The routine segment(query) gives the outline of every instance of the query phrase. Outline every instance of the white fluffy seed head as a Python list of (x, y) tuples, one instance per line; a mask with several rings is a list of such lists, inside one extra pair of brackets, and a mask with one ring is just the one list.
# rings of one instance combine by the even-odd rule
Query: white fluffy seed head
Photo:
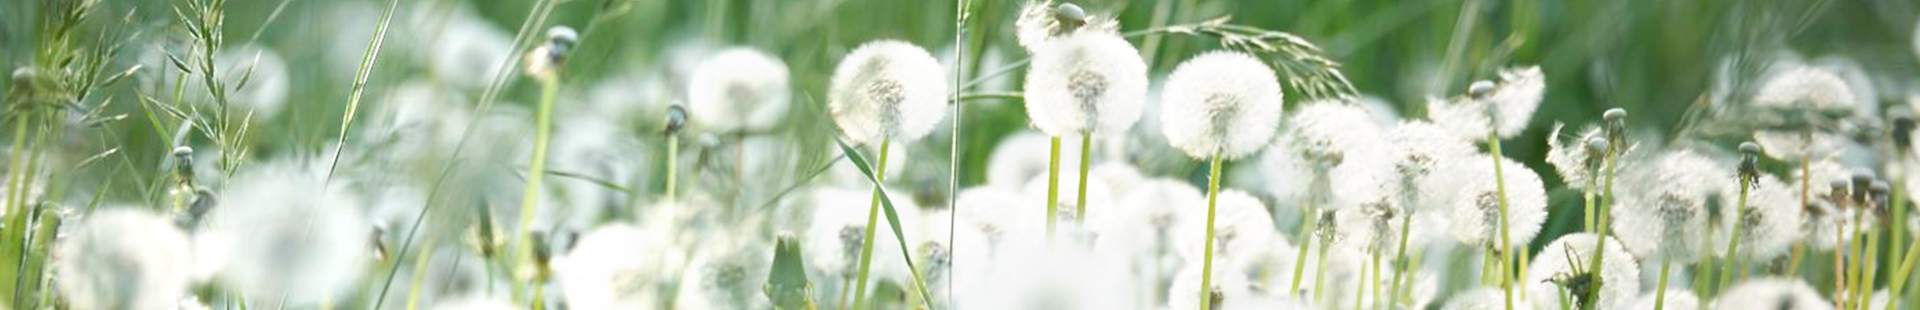
[(661, 255), (667, 249), (661, 237), (638, 227), (626, 224), (612, 224), (596, 228), (584, 235), (569, 253), (554, 259), (555, 282), (562, 290), (561, 296), (569, 306), (584, 308), (644, 308), (657, 307), (664, 298), (658, 288), (663, 279), (673, 278), (667, 262), (660, 258), (679, 255)]
[(328, 296), (341, 296), (363, 272), (362, 268), (369, 260), (371, 228), (365, 217), (360, 214), (362, 207), (356, 196), (342, 189), (350, 186), (336, 184), (329, 187), (317, 170), (302, 164), (283, 166), (263, 166), (251, 171), (244, 171), (229, 182), (212, 217), (212, 232), (231, 259), (221, 273), (224, 282), (269, 302), (302, 307), (319, 303)]
[(1655, 260), (1669, 260), (1676, 263), (1689, 263), (1701, 257), (1708, 229), (1718, 227), (1715, 216), (1719, 210), (1733, 203), (1722, 200), (1721, 191), (1731, 189), (1726, 184), (1738, 184), (1729, 166), (1700, 153), (1688, 150), (1677, 150), (1658, 155), (1644, 168), (1629, 172), (1625, 179), (1637, 189), (1625, 192), (1620, 204), (1612, 208), (1613, 223), (1616, 236), (1637, 256)]
[(1796, 66), (1774, 74), (1760, 86), (1753, 99), (1754, 105), (1771, 108), (1790, 108), (1795, 107), (1816, 110), (1853, 110), (1857, 98), (1847, 82), (1834, 72), (1815, 66)]
[(941, 64), (923, 48), (903, 41), (881, 40), (863, 44), (842, 59), (831, 80), (829, 108), (835, 122), (852, 144), (876, 143), (886, 139), (908, 142), (927, 135), (944, 116), (948, 91)]
[(1053, 136), (1064, 136), (1091, 132), (1103, 135), (1116, 135), (1124, 132), (1140, 118), (1148, 87), (1146, 66), (1133, 46), (1117, 34), (1105, 32), (1075, 32), (1042, 44), (1034, 54), (1024, 87), (1028, 115), (1035, 127)]
[(188, 239), (166, 218), (135, 208), (116, 208), (98, 211), (67, 232), (58, 240), (53, 257), (56, 288), (73, 309), (169, 309), (188, 291), (191, 259)]
[(1832, 304), (1824, 299), (1819, 292), (1803, 280), (1797, 279), (1773, 277), (1753, 279), (1736, 284), (1716, 298), (1714, 309), (1727, 310), (1766, 309), (1833, 309)]
[[(1420, 189), (1440, 208), (1450, 224), (1449, 233), (1459, 242), (1478, 247), (1501, 247), (1502, 243), (1499, 227), (1499, 196), (1493, 164), (1485, 158), (1492, 155), (1481, 154), (1474, 158), (1452, 163), (1422, 184)], [(1507, 222), (1510, 226), (1507, 237), (1514, 244), (1526, 244), (1538, 233), (1546, 217), (1547, 198), (1542, 182), (1536, 173), (1522, 164), (1502, 157), (1499, 162), (1504, 177), (1507, 205)]]
[(1565, 124), (1556, 123), (1551, 134), (1548, 139), (1549, 150), (1546, 156), (1546, 160), (1562, 178), (1564, 183), (1570, 188), (1581, 190), (1587, 189), (1596, 180), (1592, 178), (1599, 162), (1603, 160), (1605, 150), (1596, 151), (1590, 147), (1588, 142), (1594, 139), (1604, 139), (1604, 131), (1596, 126), (1590, 126), (1576, 134), (1561, 134)]
[(1503, 70), (1500, 74), (1500, 80), (1489, 88), (1476, 88), (1473, 94), (1451, 100), (1434, 98), (1429, 99), (1428, 110), (1432, 119), (1464, 138), (1479, 141), (1486, 139), (1490, 131), (1502, 138), (1511, 138), (1524, 130), (1542, 101), (1546, 85), (1545, 76), (1538, 66)]
[(789, 109), (790, 99), (789, 69), (780, 59), (760, 51), (748, 48), (735, 48), (722, 51), (702, 62), (692, 75), (687, 94), (691, 115), (697, 125), (721, 132), (766, 130), (778, 125)]
[[(1546, 246), (1530, 264), (1526, 280), (1530, 296), (1558, 296), (1567, 289), (1564, 285), (1572, 285), (1584, 281), (1590, 283), (1596, 266), (1590, 266), (1599, 239), (1597, 235), (1589, 233), (1575, 233), (1562, 236)], [(1640, 269), (1633, 256), (1629, 255), (1618, 241), (1612, 238), (1606, 238), (1605, 253), (1598, 277), (1603, 283), (1595, 309), (1620, 309), (1615, 307), (1632, 302), (1640, 288), (1639, 273)], [(1557, 299), (1549, 298), (1534, 301), (1557, 303)]]
[(1467, 157), (1476, 154), (1476, 148), (1468, 141), (1447, 133), (1444, 129), (1433, 123), (1424, 121), (1410, 121), (1401, 123), (1388, 130), (1387, 137), (1391, 148), (1388, 153), (1395, 166), (1395, 170), (1403, 177), (1416, 183), (1438, 169), (1445, 163), (1461, 160), (1473, 160)]
[(1374, 123), (1375, 118), (1369, 110), (1351, 102), (1322, 100), (1302, 104), (1287, 116), (1287, 122), (1283, 126), (1283, 132), (1278, 140), (1291, 146), (1294, 151), (1301, 153), (1302, 158), (1329, 165), (1343, 164), (1346, 159), (1384, 154), (1386, 146), (1382, 130)]
[[(1265, 206), (1254, 196), (1240, 190), (1221, 190), (1216, 204), (1214, 230), (1214, 255), (1216, 259), (1235, 262), (1244, 262), (1259, 254), (1262, 248), (1271, 247), (1280, 237)], [(1182, 216), (1182, 222), (1176, 223), (1171, 235), (1177, 251), (1189, 262), (1201, 262), (1203, 253), (1207, 220), (1205, 216)], [(1203, 195), (1202, 200), (1191, 201), (1181, 204), (1186, 212), (1205, 212), (1206, 202)]]
[(1283, 100), (1280, 86), (1272, 69), (1254, 56), (1236, 52), (1209, 52), (1183, 62), (1169, 75), (1162, 91), (1161, 108), (1162, 132), (1170, 144), (1194, 158), (1214, 158), (1235, 159), (1258, 151), (1270, 143), (1279, 124)]
[(1631, 305), (1631, 307), (1622, 309), (1654, 309), (1658, 304), (1662, 309), (1685, 310), (1693, 310), (1702, 309), (1703, 305), (1697, 295), (1690, 290), (1682, 289), (1669, 288), (1666, 292), (1664, 297), (1656, 296), (1656, 292), (1649, 292), (1641, 294)]
[[(1790, 247), (1802, 238), (1801, 226), (1805, 218), (1804, 209), (1799, 206), (1797, 186), (1786, 184), (1771, 176), (1763, 176), (1749, 190), (1746, 209), (1722, 208), (1722, 232), (1729, 232), (1739, 228), (1740, 244), (1737, 255), (1743, 260), (1760, 261), (1771, 260), (1787, 253)], [(1723, 201), (1737, 203), (1738, 185), (1732, 184), (1721, 194), (1727, 196)], [(1714, 248), (1725, 248), (1727, 242), (1731, 241), (1729, 233), (1721, 233)]]

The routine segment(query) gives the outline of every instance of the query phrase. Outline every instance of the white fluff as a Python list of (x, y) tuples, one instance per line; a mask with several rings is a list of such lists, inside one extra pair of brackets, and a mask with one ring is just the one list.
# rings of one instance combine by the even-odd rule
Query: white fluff
[(768, 130), (778, 125), (789, 109), (790, 99), (789, 69), (780, 59), (760, 51), (748, 48), (734, 48), (721, 51), (701, 63), (690, 79), (687, 93), (689, 113), (695, 125), (719, 132), (752, 131)]
[(1825, 300), (1820, 293), (1807, 283), (1799, 279), (1777, 278), (1757, 278), (1736, 284), (1715, 299), (1714, 309), (1729, 310), (1762, 309), (1785, 309), (1808, 310), (1833, 309), (1833, 304)]
[(1045, 43), (1034, 54), (1023, 90), (1028, 115), (1035, 127), (1052, 136), (1079, 134), (1117, 135), (1125, 132), (1140, 118), (1148, 87), (1146, 66), (1133, 46), (1117, 34), (1101, 32), (1077, 32)]
[(1069, 35), (1079, 33), (1103, 33), (1113, 35), (1118, 35), (1118, 23), (1113, 18), (1105, 16), (1091, 15), (1086, 16), (1084, 25), (1077, 28), (1069, 29), (1061, 24), (1055, 13), (1056, 4), (1051, 0), (1029, 0), (1022, 8), (1015, 21), (1015, 26), (1017, 43), (1022, 47), (1033, 53), (1037, 53), (1047, 42)]
[(85, 219), (59, 239), (52, 258), (57, 289), (73, 309), (162, 309), (171, 307), (188, 292), (191, 254), (187, 237), (167, 219), (138, 208), (102, 209)]
[[(1437, 175), (1420, 185), (1423, 192), (1439, 206), (1450, 225), (1449, 231), (1457, 241), (1476, 247), (1501, 247), (1502, 243), (1498, 223), (1499, 203), (1493, 164), (1486, 153), (1444, 166)], [(1522, 164), (1502, 157), (1499, 162), (1503, 173), (1508, 204), (1507, 222), (1510, 226), (1507, 236), (1515, 247), (1527, 244), (1539, 232), (1546, 217), (1547, 198), (1541, 181), (1536, 173)]]
[(1626, 178), (1634, 190), (1622, 192), (1622, 199), (1612, 210), (1614, 235), (1636, 255), (1655, 261), (1669, 260), (1681, 264), (1689, 263), (1708, 253), (1702, 253), (1709, 229), (1719, 227), (1710, 209), (1724, 207), (1732, 203), (1720, 200), (1722, 190), (1731, 189), (1725, 184), (1737, 184), (1737, 180), (1728, 167), (1702, 154), (1687, 150), (1678, 150), (1661, 154), (1642, 170), (1633, 171)]
[(365, 217), (360, 214), (360, 200), (341, 189), (349, 187), (343, 184), (328, 186), (318, 170), (300, 163), (285, 167), (268, 164), (251, 171), (244, 171), (229, 182), (220, 199), (221, 205), (213, 210), (210, 234), (223, 237), (205, 240), (224, 240), (223, 244), (211, 245), (232, 254), (220, 274), (225, 283), (248, 293), (252, 300), (297, 307), (312, 306), (327, 298), (342, 297), (364, 271), (362, 267), (373, 258), (369, 255), (371, 228)]
[(844, 57), (836, 68), (831, 81), (829, 106), (832, 117), (850, 143), (859, 144), (877, 143), (885, 139), (907, 142), (924, 137), (944, 116), (948, 91), (943, 67), (923, 48), (902, 41), (882, 40), (863, 44)]
[(670, 278), (669, 271), (677, 269), (665, 265), (667, 257), (685, 255), (676, 251), (665, 251), (661, 240), (647, 231), (628, 224), (612, 224), (599, 227), (585, 234), (569, 253), (555, 258), (552, 264), (556, 283), (561, 289), (561, 295), (569, 306), (585, 309), (642, 308), (658, 307), (665, 299), (656, 284), (661, 278)]
[[(1590, 233), (1575, 233), (1562, 236), (1546, 246), (1531, 262), (1525, 279), (1529, 297), (1539, 296), (1544, 298), (1534, 298), (1538, 306), (1558, 305), (1558, 298), (1548, 296), (1560, 296), (1566, 289), (1556, 282), (1583, 275), (1591, 278), (1595, 269), (1591, 264), (1596, 250), (1598, 236)], [(1598, 277), (1602, 282), (1596, 309), (1614, 309), (1618, 306), (1632, 302), (1640, 290), (1639, 264), (1623, 247), (1620, 242), (1612, 238), (1606, 238), (1605, 252)], [(1576, 293), (1566, 292), (1570, 297)], [(1575, 273), (1576, 267), (1582, 273)], [(1570, 298), (1569, 304), (1574, 304)]]
[(1504, 139), (1514, 137), (1524, 130), (1542, 101), (1546, 85), (1545, 76), (1538, 66), (1502, 70), (1500, 79), (1489, 94), (1482, 98), (1460, 98), (1452, 100), (1429, 98), (1428, 111), (1432, 119), (1463, 138), (1478, 141), (1486, 140), (1489, 131)]
[(1169, 143), (1194, 158), (1214, 158), (1234, 159), (1252, 154), (1267, 146), (1273, 138), (1281, 116), (1283, 100), (1280, 86), (1272, 69), (1254, 56), (1236, 52), (1209, 52), (1183, 62), (1168, 77), (1163, 87), (1161, 115), (1162, 131)]

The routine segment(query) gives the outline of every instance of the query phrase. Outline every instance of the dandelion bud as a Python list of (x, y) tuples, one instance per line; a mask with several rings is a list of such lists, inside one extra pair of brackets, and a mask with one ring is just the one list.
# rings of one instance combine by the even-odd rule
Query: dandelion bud
[(1079, 32), (1051, 40), (1036, 50), (1024, 87), (1028, 115), (1035, 127), (1052, 136), (1065, 136), (1089, 133), (1108, 135), (1123, 133), (1140, 118), (1148, 87), (1147, 68), (1134, 47), (1119, 35), (1100, 32)]
[(1058, 21), (1062, 23), (1065, 28), (1070, 29), (1077, 28), (1086, 23), (1087, 16), (1085, 11), (1080, 6), (1070, 3), (1061, 3), (1054, 8), (1054, 16)]
[(1752, 142), (1742, 142), (1739, 146), (1740, 152), (1745, 156), (1757, 156), (1762, 150), (1759, 144)]
[(1588, 152), (1594, 153), (1596, 154), (1605, 153), (1609, 146), (1609, 144), (1607, 140), (1601, 137), (1594, 137), (1587, 140), (1586, 146)]
[(1234, 52), (1209, 52), (1183, 62), (1168, 77), (1162, 93), (1161, 121), (1163, 133), (1170, 144), (1194, 158), (1211, 158), (1216, 156), (1231, 159), (1251, 154), (1265, 147), (1273, 138), (1281, 116), (1282, 98), (1281, 89), (1273, 71), (1267, 65), (1251, 55)]
[(1090, 32), (1118, 35), (1118, 24), (1112, 17), (1089, 15), (1082, 7), (1069, 3), (1061, 3), (1056, 6), (1052, 0), (1041, 1), (1036, 0), (1027, 2), (1021, 9), (1015, 21), (1017, 43), (1031, 53), (1036, 53), (1047, 42), (1077, 33)]
[(677, 134), (686, 124), (688, 117), (686, 109), (682, 106), (678, 104), (669, 106), (666, 117), (664, 133), (669, 136)]
[(1916, 123), (1911, 113), (1905, 110), (1893, 110), (1895, 114), (1892, 118), (1891, 136), (1898, 152), (1908, 152), (1912, 145), (1912, 134), (1916, 127)]
[(903, 41), (883, 40), (863, 44), (844, 57), (834, 71), (829, 92), (829, 106), (832, 117), (850, 143), (863, 144), (879, 142), (884, 138), (903, 142), (917, 139), (926, 135), (944, 116), (948, 91), (942, 67), (925, 49)]
[(172, 150), (171, 155), (178, 160), (187, 161), (191, 161), (191, 155), (193, 151), (192, 147), (184, 146), (179, 146)]
[(30, 67), (21, 67), (12, 72), (11, 77), (14, 87), (30, 87), (38, 75), (36, 71)]
[(550, 28), (547, 32), (548, 40), (548, 44), (554, 47), (553, 51), (557, 54), (564, 54), (570, 52), (573, 47), (577, 45), (578, 35), (574, 29), (566, 26), (557, 26)]
[(546, 43), (528, 52), (524, 60), (525, 72), (530, 75), (542, 78), (551, 78), (565, 61), (565, 57), (577, 43), (577, 33), (569, 27), (563, 26), (555, 26), (547, 31), (548, 38)]

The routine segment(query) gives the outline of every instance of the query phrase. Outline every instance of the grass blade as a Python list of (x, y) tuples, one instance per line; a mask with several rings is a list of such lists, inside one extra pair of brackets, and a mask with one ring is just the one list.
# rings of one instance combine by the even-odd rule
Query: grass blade
[(912, 258), (912, 251), (907, 245), (900, 225), (895, 205), (891, 200), (890, 195), (884, 185), (878, 181), (868, 160), (857, 150), (843, 140), (836, 137), (835, 141), (848, 160), (853, 163), (868, 180), (876, 184), (876, 188), (881, 192), (880, 199), (890, 230), (896, 239), (895, 240), (902, 251), (903, 259), (909, 268), (914, 281), (914, 289), (927, 309), (934, 309), (931, 296), (927, 291), (924, 279)]

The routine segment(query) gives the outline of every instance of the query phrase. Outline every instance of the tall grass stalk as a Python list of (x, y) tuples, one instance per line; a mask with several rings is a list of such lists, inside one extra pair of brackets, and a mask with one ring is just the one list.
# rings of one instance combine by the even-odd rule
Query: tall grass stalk
[[(1211, 306), (1211, 272), (1213, 268), (1213, 252), (1214, 247), (1216, 206), (1218, 195), (1218, 190), (1222, 172), (1222, 160), (1220, 156), (1216, 155), (1210, 159), (1210, 169), (1208, 185), (1208, 193), (1207, 224), (1204, 242), (1202, 278), (1199, 295), (1199, 310), (1209, 310)], [(1056, 139), (1056, 150), (1058, 144)]]
[(1312, 236), (1316, 232), (1319, 216), (1317, 211), (1318, 197), (1327, 182), (1327, 172), (1323, 165), (1316, 165), (1314, 179), (1310, 185), (1309, 197), (1301, 210), (1301, 217), (1304, 222), (1297, 236), (1300, 240), (1300, 245), (1297, 251), (1293, 275), (1288, 294), (1299, 294), (1309, 253), (1315, 240)]
[(374, 34), (362, 56), (362, 60), (357, 70), (351, 87), (349, 99), (343, 115), (339, 132), (327, 172), (327, 179), (329, 183), (338, 165), (340, 155), (347, 144), (348, 133), (353, 123), (365, 91), (367, 82), (377, 61), (379, 53), (390, 25), (399, 0), (390, 0), (378, 22)]
[(1080, 152), (1077, 189), (1076, 208), (1075, 212), (1076, 222), (1083, 223), (1088, 216), (1086, 211), (1087, 207), (1087, 183), (1091, 164), (1092, 144), (1093, 138), (1091, 131), (1082, 136), (1080, 148)]
[(873, 249), (882, 196), (881, 183), (885, 181), (886, 165), (889, 159), (890, 138), (883, 138), (879, 148), (879, 156), (878, 161), (874, 163), (875, 168), (873, 197), (870, 204), (869, 216), (864, 231), (856, 278), (857, 283), (853, 292), (854, 297), (852, 310), (863, 309), (866, 305), (866, 289), (868, 285), (871, 266)]
[[(530, 161), (523, 194), (518, 226), (516, 226), (514, 263), (523, 263), (530, 267), (534, 266), (533, 247), (536, 243), (532, 241), (530, 226), (532, 226), (546, 169), (546, 159), (552, 132), (552, 120), (553, 108), (559, 88), (559, 75), (557, 67), (552, 74), (541, 75), (538, 79), (541, 84), (541, 98), (536, 114), (535, 132), (532, 157)], [(514, 299), (524, 298), (522, 283), (516, 279), (514, 287)], [(517, 278), (520, 274), (516, 273), (510, 276)], [(539, 283), (526, 283), (537, 287)]]

